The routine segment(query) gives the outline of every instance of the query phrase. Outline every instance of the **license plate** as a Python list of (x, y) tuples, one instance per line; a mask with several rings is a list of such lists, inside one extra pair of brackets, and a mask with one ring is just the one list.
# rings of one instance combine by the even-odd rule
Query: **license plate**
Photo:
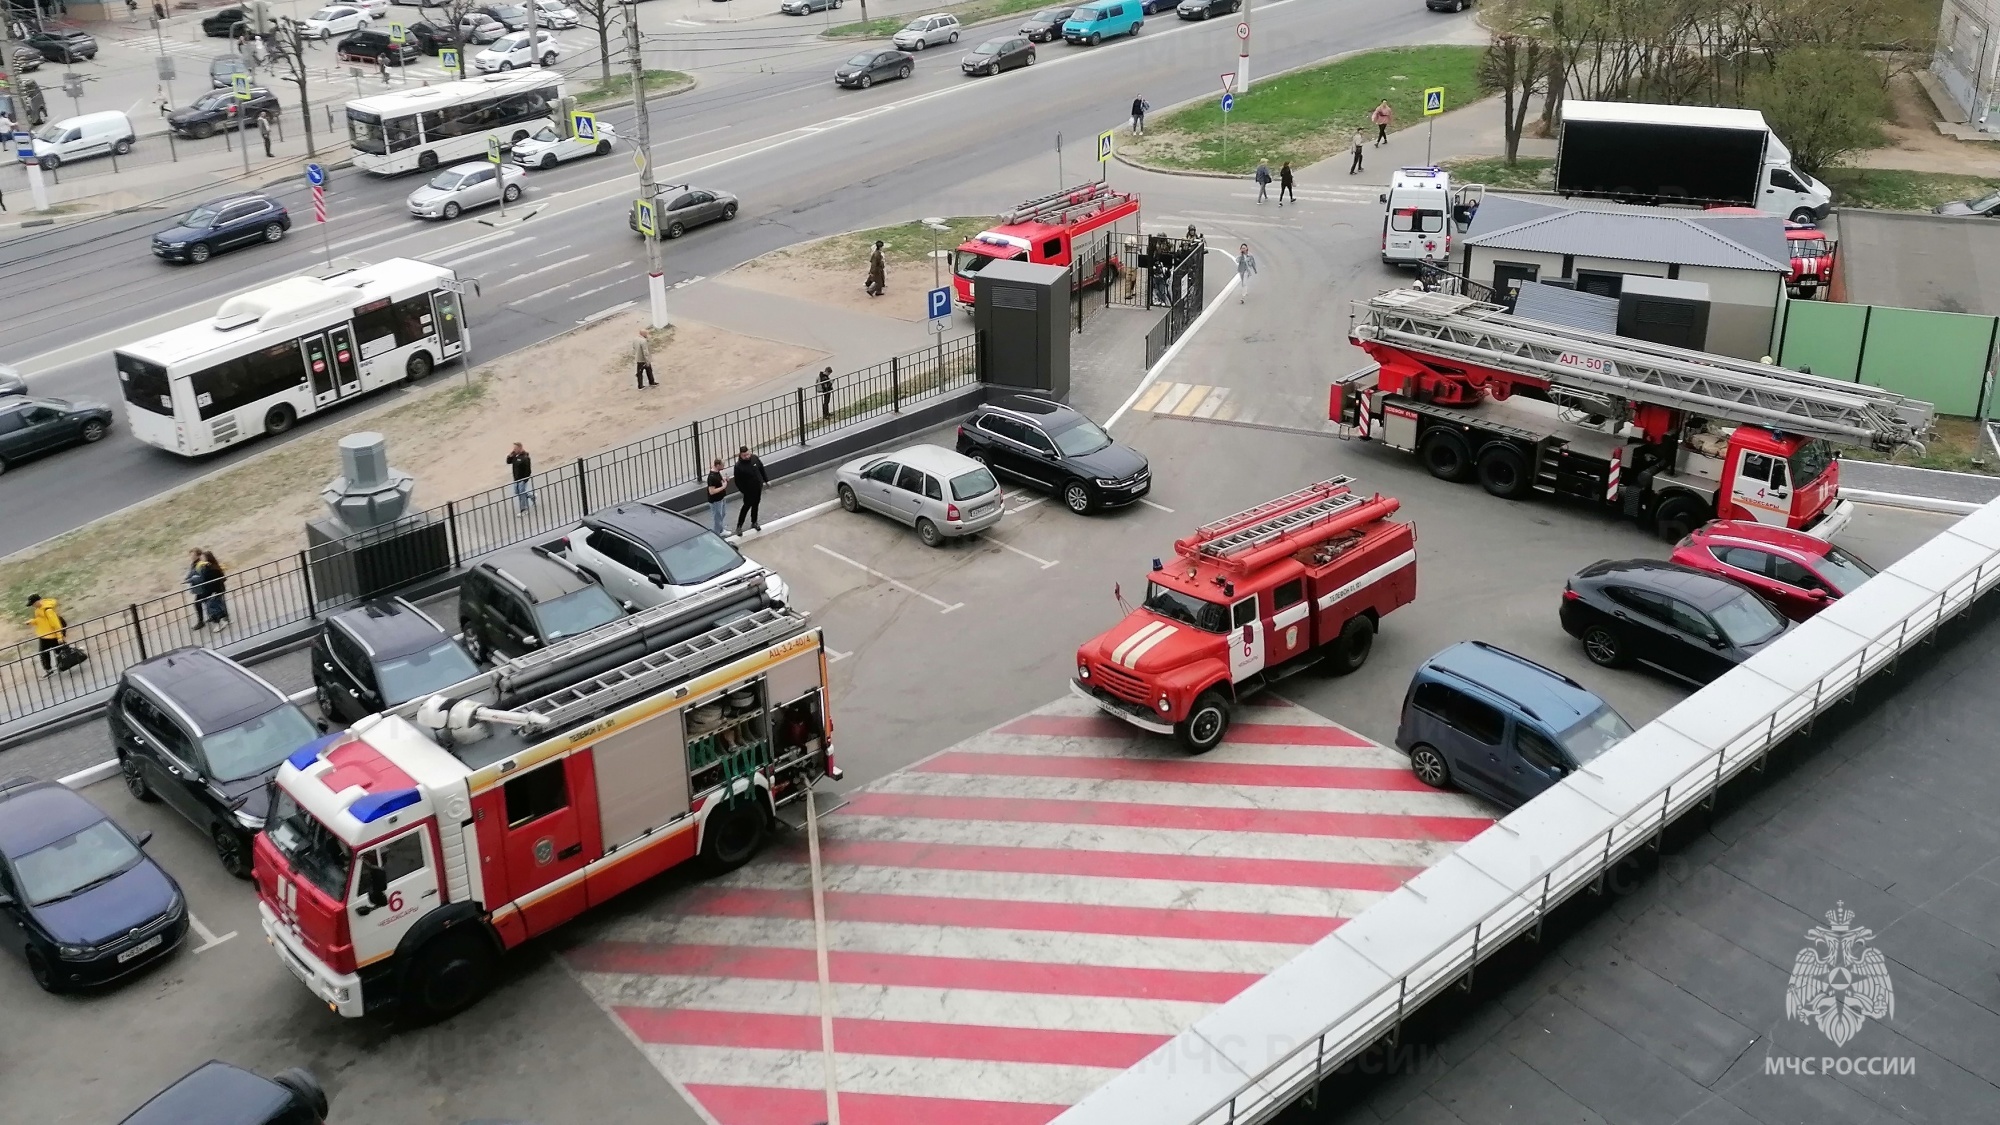
[(164, 939), (164, 934), (152, 937), (118, 954), (116, 960), (121, 964), (129, 961), (136, 957), (161, 945)]

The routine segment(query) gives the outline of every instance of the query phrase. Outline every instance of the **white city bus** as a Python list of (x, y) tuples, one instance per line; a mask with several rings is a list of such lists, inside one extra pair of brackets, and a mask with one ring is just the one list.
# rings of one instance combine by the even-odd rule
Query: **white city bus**
[(486, 155), (490, 137), (508, 146), (555, 122), (561, 110), (562, 88), (558, 77), (545, 69), (525, 69), (355, 99), (346, 104), (354, 166), (373, 173), (391, 175), (415, 170), (427, 172), (459, 160)]
[(206, 454), (258, 435), (283, 433), (301, 418), (388, 385), (428, 374), (436, 364), (458, 357), (463, 350), (465, 326), (452, 270), (409, 259), (389, 259), (379, 264), (329, 275), (292, 277), (231, 297), (208, 319), (119, 348), (113, 353), (132, 434), (146, 443), (187, 456)]

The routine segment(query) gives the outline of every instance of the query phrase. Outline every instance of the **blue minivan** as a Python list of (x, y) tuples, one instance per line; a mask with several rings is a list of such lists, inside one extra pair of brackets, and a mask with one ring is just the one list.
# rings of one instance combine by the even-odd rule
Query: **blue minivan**
[(1509, 808), (1521, 805), (1632, 734), (1632, 727), (1613, 707), (1572, 679), (1532, 661), (1485, 642), (1465, 640), (1434, 655), (1418, 667), (1405, 697), (1396, 742), (1410, 757), (1413, 771), (1422, 782), (1437, 788), (1455, 786)]
[(1100, 0), (1076, 8), (1062, 26), (1062, 35), (1066, 42), (1098, 45), (1103, 39), (1127, 34), (1136, 36), (1143, 23), (1142, 0)]

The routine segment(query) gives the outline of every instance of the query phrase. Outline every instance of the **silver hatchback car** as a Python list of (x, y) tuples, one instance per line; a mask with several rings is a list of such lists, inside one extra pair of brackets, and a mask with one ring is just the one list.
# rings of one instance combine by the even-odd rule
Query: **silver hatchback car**
[(523, 169), (511, 163), (497, 165), (483, 160), (455, 165), (439, 172), (424, 186), (413, 192), (407, 201), (410, 212), (420, 218), (454, 219), (463, 211), (498, 202), (504, 194), (507, 203), (521, 198)]
[(976, 534), (997, 524), (1004, 514), (1004, 503), (998, 482), (984, 465), (951, 449), (930, 445), (921, 445), (847, 462), (837, 469), (837, 494), (842, 507), (849, 512), (870, 508), (915, 527), (922, 543), (937, 548), (947, 539)]

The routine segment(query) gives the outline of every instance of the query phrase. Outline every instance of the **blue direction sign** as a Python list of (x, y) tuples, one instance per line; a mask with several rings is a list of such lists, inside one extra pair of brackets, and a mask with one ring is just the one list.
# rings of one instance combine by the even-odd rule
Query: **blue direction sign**
[(309, 163), (306, 167), (306, 173), (309, 183), (314, 186), (322, 186), (325, 181), (325, 170), (323, 166), (317, 163)]
[(929, 327), (934, 331), (942, 331), (952, 315), (952, 295), (949, 287), (930, 289), (926, 295), (926, 313)]
[(1220, 102), (1221, 111), (1227, 113), (1231, 111), (1234, 103), (1233, 94), (1225, 93)]

